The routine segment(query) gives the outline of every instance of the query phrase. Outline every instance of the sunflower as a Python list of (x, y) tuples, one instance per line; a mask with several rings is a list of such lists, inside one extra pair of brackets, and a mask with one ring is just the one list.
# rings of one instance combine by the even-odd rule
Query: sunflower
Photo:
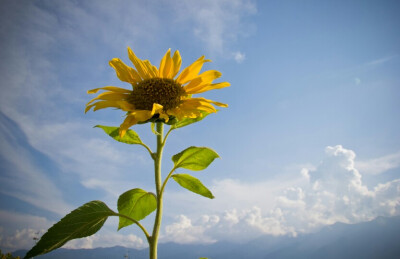
[(222, 75), (220, 72), (215, 70), (209, 70), (199, 74), (204, 63), (212, 61), (206, 59), (202, 56), (186, 68), (178, 75), (181, 65), (181, 57), (179, 51), (175, 51), (172, 58), (170, 48), (166, 53), (162, 59), (158, 69), (147, 60), (142, 60), (138, 58), (132, 50), (128, 46), (128, 55), (135, 68), (128, 66), (116, 57), (109, 62), (110, 66), (114, 68), (119, 79), (132, 85), (132, 90), (111, 86), (107, 86), (93, 89), (88, 91), (88, 94), (93, 94), (101, 90), (105, 91), (87, 103), (85, 113), (93, 107), (93, 111), (110, 107), (120, 109), (126, 112), (126, 118), (120, 126), (119, 134), (122, 137), (131, 126), (140, 123), (145, 123), (151, 121), (161, 121), (166, 123), (173, 121), (179, 121), (186, 118), (196, 118), (204, 116), (204, 114), (213, 113), (217, 111), (213, 105), (221, 107), (227, 107), (227, 105), (200, 97), (193, 98), (192, 95), (202, 93), (210, 90), (223, 88), (231, 85), (227, 82), (211, 83)]

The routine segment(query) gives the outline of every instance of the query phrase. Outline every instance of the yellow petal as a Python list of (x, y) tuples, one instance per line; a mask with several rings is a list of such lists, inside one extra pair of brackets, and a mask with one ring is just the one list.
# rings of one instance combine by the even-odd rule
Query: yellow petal
[(116, 101), (121, 100), (125, 100), (128, 96), (129, 98), (129, 94), (121, 93), (109, 92), (105, 92), (100, 94), (95, 98), (94, 98), (87, 103), (87, 105), (88, 105), (94, 101), (97, 100), (112, 100)]
[(129, 113), (128, 114), (124, 121), (120, 126), (120, 129), (119, 133), (122, 138), (123, 136), (130, 127), (138, 123), (139, 122), (143, 122), (148, 120), (153, 117), (153, 115), (159, 112), (162, 112), (163, 106), (159, 104), (154, 103), (151, 111), (149, 110), (135, 110)]
[(122, 138), (125, 134), (128, 129), (132, 126), (138, 123), (138, 122), (134, 115), (128, 115), (120, 126), (119, 133), (120, 137)]
[(151, 116), (155, 115), (154, 114), (162, 112), (163, 108), (163, 106), (159, 104), (155, 103), (154, 102), (153, 107), (151, 112)]
[(202, 115), (201, 111), (196, 108), (192, 107), (189, 107), (189, 105), (181, 105), (180, 107), (169, 110), (168, 111), (169, 114), (176, 117), (179, 121), (180, 120), (184, 118), (194, 118), (201, 117)]
[(136, 110), (131, 113), (133, 115), (134, 115), (138, 122), (146, 121), (147, 120), (151, 118), (151, 117), (155, 114), (151, 112), (153, 111), (145, 110)]
[(88, 94), (92, 94), (96, 93), (100, 90), (106, 90), (114, 92), (125, 93), (129, 93), (132, 91), (127, 89), (111, 86), (107, 86), (105, 87), (98, 88), (92, 89), (87, 91)]
[(162, 110), (161, 110), (157, 113), (159, 113), (159, 118), (164, 119), (166, 123), (167, 122), (169, 121), (169, 115)]
[(129, 58), (134, 65), (139, 74), (142, 79), (147, 79), (151, 78), (151, 76), (146, 66), (143, 61), (136, 56), (132, 50), (128, 47), (128, 54)]
[(172, 69), (172, 64), (173, 66), (172, 60), (170, 56), (170, 50), (169, 48), (160, 62), (159, 71), (159, 77), (164, 78), (169, 78), (170, 72)]
[(196, 112), (200, 114), (199, 111), (206, 111), (211, 113), (216, 112), (216, 110), (213, 105), (203, 99), (197, 98), (189, 98), (191, 99), (184, 100), (179, 107), (176, 108), (180, 110), (181, 110), (182, 113), (191, 113)]
[(186, 93), (191, 94), (197, 94), (205, 92), (211, 90), (224, 88), (230, 86), (230, 83), (226, 82), (220, 82), (222, 83), (210, 84), (202, 84), (197, 86), (190, 89), (189, 90), (185, 89)]
[(214, 70), (210, 70), (204, 72), (195, 78), (190, 81), (185, 87), (184, 85), (184, 90), (188, 93), (189, 93), (195, 89), (200, 88), (211, 83), (214, 80), (220, 77), (221, 77), (222, 74), (218, 71)]
[(113, 101), (99, 101), (90, 105), (86, 106), (85, 111), (86, 114), (93, 106), (93, 111), (97, 111), (97, 110), (106, 108), (111, 107), (120, 108), (120, 106), (117, 102)]
[(116, 103), (118, 104), (120, 109), (126, 111), (131, 111), (135, 110), (135, 106), (132, 104), (126, 101), (117, 101)]
[(140, 122), (146, 121), (152, 117), (153, 115), (162, 111), (163, 107), (162, 105), (154, 103), (151, 111), (149, 110), (135, 110), (130, 113), (130, 115), (135, 116), (135, 117), (139, 123)]
[(208, 70), (199, 75), (203, 82), (211, 82), (216, 79), (220, 77), (221, 77), (222, 73), (216, 70)]
[(209, 62), (212, 60), (204, 60), (204, 55), (194, 62), (189, 66), (184, 69), (178, 77), (177, 80), (177, 82), (183, 85), (198, 76), (198, 74), (200, 71), (202, 67), (205, 62)]
[(176, 50), (174, 54), (172, 59), (173, 63), (173, 68), (172, 73), (170, 78), (174, 78), (176, 76), (180, 69), (181, 65), (181, 58), (180, 54), (178, 50)]
[(202, 102), (205, 102), (214, 104), (221, 107), (226, 108), (228, 107), (228, 105), (223, 103), (218, 102), (203, 98), (204, 97), (199, 97), (197, 98), (193, 98), (191, 99), (196, 99)]
[(109, 63), (109, 65), (115, 69), (118, 78), (122, 81), (134, 84), (142, 80), (141, 79), (141, 78), (137, 72), (133, 68), (128, 66), (119, 59), (117, 58), (113, 58)]
[(159, 77), (158, 76), (159, 72), (157, 68), (151, 64), (148, 60), (144, 60), (143, 63), (147, 69), (148, 72), (151, 78)]
[(196, 99), (202, 102), (205, 102), (214, 104), (220, 107), (227, 108), (228, 106), (227, 104), (214, 101), (210, 100), (207, 99), (202, 97), (197, 97), (199, 98), (193, 98), (191, 99)]

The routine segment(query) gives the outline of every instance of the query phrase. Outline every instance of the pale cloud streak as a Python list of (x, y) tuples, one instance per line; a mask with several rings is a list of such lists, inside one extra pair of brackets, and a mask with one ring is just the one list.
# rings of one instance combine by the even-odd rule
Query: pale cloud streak
[(381, 65), (388, 62), (397, 57), (397, 55), (391, 55), (393, 56), (389, 56), (377, 59), (366, 63), (365, 65), (368, 66), (374, 66)]
[(369, 160), (357, 161), (355, 162), (356, 166), (362, 173), (375, 175), (383, 173), (389, 170), (394, 169), (400, 167), (400, 152), (396, 152), (396, 153)]
[(0, 176), (2, 184), (1, 193), (14, 197), (38, 207), (60, 215), (69, 211), (72, 207), (64, 201), (62, 193), (53, 182), (49, 179), (44, 171), (34, 162), (35, 158), (27, 148), (18, 143), (19, 139), (23, 137), (7, 119), (6, 117), (1, 116), (0, 125), (0, 152), (1, 156), (5, 161), (3, 171)]
[(225, 53), (231, 41), (236, 41), (239, 37), (248, 35), (249, 29), (248, 25), (243, 23), (243, 19), (245, 16), (255, 14), (257, 10), (255, 2), (250, 0), (235, 0), (231, 1), (227, 0), (212, 1), (214, 0), (200, 1), (178, 1), (174, 3), (177, 7), (176, 9), (179, 20), (187, 21), (194, 24), (193, 33), (197, 39), (203, 42), (212, 53), (221, 54)]

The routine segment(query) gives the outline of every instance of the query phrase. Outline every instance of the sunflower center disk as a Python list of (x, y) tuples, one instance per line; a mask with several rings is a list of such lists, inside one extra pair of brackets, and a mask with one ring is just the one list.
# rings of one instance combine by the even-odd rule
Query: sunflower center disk
[(141, 110), (152, 110), (154, 102), (155, 103), (162, 105), (165, 111), (177, 107), (180, 103), (181, 97), (184, 93), (182, 86), (178, 83), (171, 79), (163, 78), (150, 78), (152, 79), (145, 80), (136, 85), (133, 90), (131, 95), (128, 100), (128, 101), (134, 105), (136, 109)]

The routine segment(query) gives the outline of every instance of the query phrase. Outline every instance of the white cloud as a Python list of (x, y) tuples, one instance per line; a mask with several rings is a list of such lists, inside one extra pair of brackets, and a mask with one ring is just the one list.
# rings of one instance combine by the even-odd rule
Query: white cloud
[(63, 246), (64, 248), (77, 249), (89, 249), (99, 247), (105, 247), (122, 246), (131, 248), (140, 249), (147, 247), (147, 242), (133, 234), (129, 234), (125, 235), (117, 233), (114, 231), (101, 231), (93, 235), (85, 238), (72, 240)]
[[(189, 193), (185, 190), (180, 188), (173, 192), (171, 188), (167, 188), (165, 195), (165, 208), (164, 215), (171, 218), (178, 214), (183, 214), (186, 216), (192, 217), (196, 215), (207, 214), (211, 215), (222, 211), (241, 210), (246, 210), (250, 207), (256, 206), (266, 212), (274, 208), (274, 199), (288, 187), (299, 184), (305, 181), (304, 178), (282, 175), (278, 178), (267, 181), (262, 181), (250, 183), (246, 183), (237, 179), (225, 179), (213, 181), (212, 185), (208, 186), (216, 198), (211, 200), (195, 194)], [(174, 184), (173, 182), (168, 184)]]
[(211, 0), (203, 1), (176, 1), (177, 8), (176, 8), (179, 18), (185, 21), (189, 21), (194, 23), (193, 33), (199, 40), (204, 42), (210, 51), (220, 54), (223, 53), (228, 42), (236, 40), (239, 36), (248, 34), (248, 28), (244, 29), (245, 26), (242, 21), (242, 18), (247, 15), (256, 13), (256, 6), (254, 1), (248, 0), (223, 0), (215, 1)]
[[(85, 187), (106, 190), (110, 196), (115, 196), (118, 175), (135, 163), (145, 163), (141, 153), (128, 155), (127, 149), (117, 148), (104, 139), (97, 139), (90, 134), (93, 130), (84, 123), (72, 122), (68, 118), (72, 116), (77, 103), (84, 106), (82, 85), (72, 84), (63, 80), (66, 70), (57, 67), (53, 55), (61, 55), (64, 44), (68, 44), (69, 54), (81, 53), (94, 46), (93, 39), (108, 46), (119, 47), (132, 42), (131, 38), (153, 41), (151, 35), (156, 34), (161, 27), (157, 12), (162, 11), (157, 4), (144, 5), (134, 2), (120, 1), (93, 6), (69, 2), (62, 5), (55, 2), (46, 3), (52, 8), (45, 9), (32, 2), (22, 4), (11, 1), (7, 3), (7, 12), (2, 11), (1, 21), (7, 24), (1, 35), (7, 40), (4, 45), (4, 55), (0, 71), (3, 82), (0, 110), (17, 122), (27, 136), (29, 143), (35, 148), (53, 159), (64, 172), (72, 172), (78, 175)], [(176, 12), (176, 16), (183, 17), (182, 24), (194, 23), (197, 36), (215, 49), (223, 48), (225, 43), (240, 34), (241, 19), (243, 15), (255, 12), (255, 5), (252, 1), (237, 0), (233, 1), (210, 1), (206, 4), (195, 1), (183, 4), (179, 2), (166, 3)], [(62, 201), (62, 196), (43, 171), (32, 167), (28, 154), (3, 144), (2, 149), (6, 158), (22, 171), (14, 177), (4, 179), (12, 188), (18, 181), (31, 183), (25, 189), (21, 187), (2, 191), (38, 206), (62, 213), (59, 207), (68, 208)], [(118, 21), (118, 30), (114, 30), (115, 24), (108, 21)], [(73, 75), (79, 77), (84, 75), (78, 73)], [(126, 185), (136, 186), (125, 181)], [(130, 15), (133, 9), (136, 15)], [(76, 72), (80, 69), (78, 63)], [(87, 64), (94, 65), (86, 60)]]
[[(3, 226), (10, 226), (14, 229), (27, 229), (29, 228), (37, 230), (35, 231), (39, 231), (45, 229), (46, 229), (52, 225), (53, 223), (54, 222), (50, 221), (44, 217), (41, 217), (32, 215), (13, 212), (2, 210), (0, 210), (0, 225)], [(3, 229), (3, 233), (7, 232), (8, 234), (7, 229)]]
[(43, 217), (40, 217), (27, 214), (23, 214), (19, 213), (0, 210), (0, 249), (11, 252), (17, 249), (25, 248), (26, 249), (32, 247), (34, 243), (33, 237), (40, 237), (44, 233), (46, 229), (50, 227), (54, 223)]
[[(52, 222), (43, 217), (0, 210), (0, 249), (11, 252), (17, 249), (29, 249), (35, 244), (33, 238), (36, 237), (40, 238), (55, 222)], [(139, 249), (147, 247), (147, 243), (141, 238), (133, 234), (123, 234), (115, 232), (115, 224), (110, 228), (109, 224), (106, 224), (99, 232), (92, 236), (67, 242), (63, 247), (75, 249), (81, 248), (110, 247), (118, 245)], [(113, 223), (118, 222), (114, 216), (112, 220), (107, 220)], [(2, 227), (7, 225), (7, 228)]]
[(246, 57), (244, 53), (242, 53), (239, 51), (234, 53), (233, 52), (233, 56), (236, 62), (238, 63), (242, 63), (245, 59), (245, 57)]
[[(200, 225), (193, 225), (191, 220), (187, 216), (183, 215), (180, 215), (177, 217), (178, 221), (166, 226), (164, 231), (160, 238), (164, 242), (169, 242), (169, 241), (178, 243), (182, 244), (195, 243), (212, 243), (217, 240), (212, 239), (204, 234), (205, 230), (208, 228), (207, 221), (203, 220)], [(220, 219), (216, 218), (216, 219), (217, 222)]]
[(391, 55), (393, 56), (389, 56), (381, 58), (371, 61), (365, 64), (368, 66), (374, 66), (381, 65), (393, 59), (394, 58), (398, 56), (396, 55)]
[(361, 161), (356, 161), (356, 166), (359, 170), (361, 172), (364, 174), (370, 174), (375, 175), (383, 173), (391, 169), (397, 168), (400, 167), (400, 152), (396, 152), (396, 153), (377, 158), (369, 160)]
[(270, 211), (268, 216), (263, 215), (261, 209), (256, 206), (250, 209), (239, 210), (233, 209), (217, 215), (203, 215), (195, 220), (192, 220), (184, 215), (179, 215), (174, 223), (167, 225), (160, 238), (161, 242), (174, 242), (183, 244), (194, 243), (213, 243), (217, 241), (227, 240), (240, 243), (245, 242), (258, 237), (264, 234), (281, 235), (290, 233), (295, 234), (294, 230), (284, 225), (282, 211), (278, 209)]
[(5, 251), (10, 252), (23, 248), (29, 249), (30, 248), (34, 245), (34, 238), (39, 238), (40, 233), (36, 230), (32, 229), (17, 229), (14, 235), (4, 236), (2, 234), (0, 230), (0, 246), (4, 252)]
[(355, 79), (354, 77), (354, 82), (356, 85), (360, 85), (361, 83), (361, 79), (357, 77)]
[[(326, 156), (320, 164), (313, 169), (303, 169), (301, 175), (306, 181), (299, 187), (289, 187), (274, 200), (275, 204), (271, 209), (261, 208), (257, 206), (247, 209), (231, 209), (221, 213), (208, 214), (194, 220), (184, 215), (179, 216), (177, 221), (165, 227), (165, 236), (162, 241), (170, 241), (175, 240), (179, 242), (207, 243), (216, 240), (227, 240), (239, 242), (245, 242), (264, 234), (279, 235), (287, 234), (295, 236), (297, 233), (313, 231), (322, 226), (338, 222), (353, 223), (368, 221), (380, 216), (389, 216), (400, 215), (400, 179), (377, 185), (371, 191), (363, 184), (361, 174), (355, 167), (355, 153), (339, 145), (334, 147), (327, 147), (325, 151)], [(237, 206), (254, 204), (255, 200), (263, 200), (263, 195), (258, 193), (259, 197), (251, 202), (236, 199), (245, 187), (238, 187), (231, 190), (230, 203)], [(215, 219), (211, 221), (205, 219)]]
[[(77, 122), (51, 123), (38, 123), (28, 118), (24, 122), (23, 128), (28, 137), (28, 140), (33, 147), (45, 154), (57, 164), (63, 173), (69, 174), (73, 177), (78, 176), (80, 183), (86, 188), (104, 191), (105, 196), (98, 198), (109, 204), (115, 204), (118, 197), (122, 192), (139, 186), (145, 188), (149, 186), (153, 187), (152, 183), (147, 181), (146, 174), (141, 174), (137, 173), (133, 179), (129, 173), (133, 168), (137, 171), (145, 169), (152, 164), (144, 148), (123, 144), (115, 141), (105, 135), (101, 129), (94, 129), (82, 123)], [(43, 203), (43, 199), (37, 199), (38, 204), (46, 204), (50, 207), (53, 203)], [(43, 188), (31, 187), (38, 192), (43, 192)], [(45, 179), (41, 182), (45, 186), (49, 181)], [(51, 198), (56, 199), (60, 195), (50, 195)], [(19, 160), (24, 158), (23, 154), (20, 154)], [(52, 190), (50, 185), (46, 192)], [(94, 136), (92, 134), (99, 134), (101, 137)], [(86, 202), (88, 200), (83, 200), (79, 203)], [(64, 206), (61, 202), (59, 206)]]
[(67, 212), (71, 209), (71, 206), (65, 202), (60, 191), (52, 181), (47, 177), (45, 172), (34, 162), (34, 158), (30, 152), (24, 147), (18, 144), (17, 137), (23, 137), (21, 136), (14, 136), (14, 133), (9, 131), (13, 129), (7, 123), (3, 118), (0, 122), (0, 148), (0, 155), (9, 163), (7, 169), (3, 171), (0, 177), (2, 184), (1, 193), (14, 197), (43, 209), (59, 214), (63, 214)]

